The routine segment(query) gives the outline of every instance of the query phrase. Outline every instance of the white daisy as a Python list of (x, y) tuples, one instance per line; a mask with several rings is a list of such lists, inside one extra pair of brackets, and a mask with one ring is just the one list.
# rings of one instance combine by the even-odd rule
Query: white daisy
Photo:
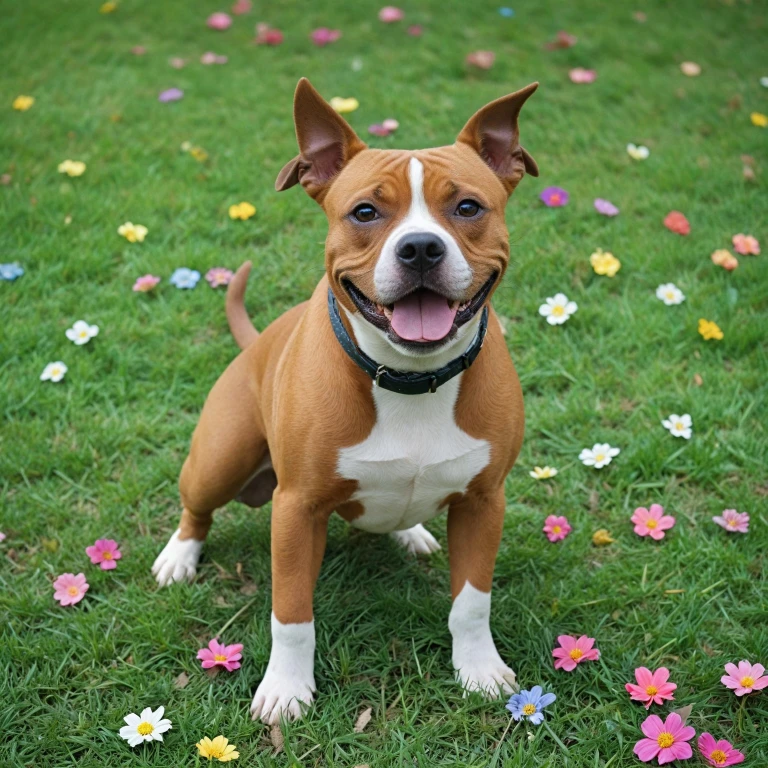
[(627, 152), (633, 159), (638, 160), (643, 160), (647, 159), (650, 153), (649, 149), (642, 145), (637, 146), (630, 142), (627, 146)]
[(127, 725), (120, 728), (119, 735), (133, 747), (144, 741), (163, 741), (162, 734), (172, 728), (171, 720), (162, 718), (165, 708), (161, 706), (153, 712), (148, 706), (138, 715), (131, 713), (124, 718)]
[(660, 284), (656, 290), (656, 297), (668, 306), (681, 304), (685, 299), (685, 297), (681, 290), (673, 283)]
[(692, 417), (688, 414), (683, 414), (681, 417), (676, 414), (671, 414), (668, 419), (662, 420), (662, 424), (674, 437), (682, 437), (687, 440), (691, 438), (692, 434)]
[(620, 453), (620, 448), (611, 447), (609, 444), (594, 444), (593, 449), (585, 448), (580, 452), (579, 458), (585, 466), (592, 466), (597, 470), (611, 463), (612, 459)]
[(546, 466), (543, 467), (537, 466), (533, 470), (529, 472), (529, 475), (535, 479), (539, 480), (548, 479), (554, 477), (558, 474), (558, 470), (552, 467)]
[(74, 323), (72, 328), (66, 330), (66, 337), (76, 345), (84, 345), (92, 338), (98, 335), (99, 329), (97, 325), (90, 325), (85, 321), (79, 320)]
[(546, 298), (546, 303), (539, 307), (539, 314), (545, 317), (550, 325), (557, 325), (565, 323), (571, 315), (577, 311), (578, 307), (576, 303), (568, 300), (567, 296), (562, 293), (558, 293), (553, 297)]
[(60, 382), (64, 377), (68, 369), (64, 363), (60, 361), (56, 361), (48, 364), (40, 376), (40, 381), (45, 381)]

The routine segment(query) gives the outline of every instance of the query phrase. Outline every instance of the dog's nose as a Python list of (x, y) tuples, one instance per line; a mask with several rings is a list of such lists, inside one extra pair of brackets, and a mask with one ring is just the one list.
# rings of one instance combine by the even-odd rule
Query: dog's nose
[(434, 268), (443, 258), (445, 254), (445, 246), (442, 240), (433, 233), (422, 232), (404, 235), (398, 243), (395, 250), (397, 258), (406, 267), (422, 273)]

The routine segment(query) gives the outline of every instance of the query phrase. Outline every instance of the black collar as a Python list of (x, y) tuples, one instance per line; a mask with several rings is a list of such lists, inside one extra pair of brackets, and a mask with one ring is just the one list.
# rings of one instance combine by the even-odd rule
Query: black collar
[(342, 322), (335, 296), (329, 287), (328, 294), (328, 308), (331, 324), (337, 339), (347, 354), (361, 369), (367, 373), (377, 386), (400, 394), (415, 395), (436, 392), (437, 388), (471, 366), (481, 350), (487, 330), (488, 314), (487, 306), (483, 308), (478, 330), (474, 340), (466, 352), (438, 370), (425, 372), (396, 371), (379, 364), (363, 352), (353, 341)]

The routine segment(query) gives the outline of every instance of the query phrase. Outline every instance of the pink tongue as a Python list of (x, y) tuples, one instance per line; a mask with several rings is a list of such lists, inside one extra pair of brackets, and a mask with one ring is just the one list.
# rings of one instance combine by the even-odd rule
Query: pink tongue
[(450, 307), (447, 298), (427, 290), (420, 290), (396, 302), (394, 306), (391, 322), (394, 331), (403, 339), (413, 341), (435, 341), (443, 339), (451, 330), (457, 310)]

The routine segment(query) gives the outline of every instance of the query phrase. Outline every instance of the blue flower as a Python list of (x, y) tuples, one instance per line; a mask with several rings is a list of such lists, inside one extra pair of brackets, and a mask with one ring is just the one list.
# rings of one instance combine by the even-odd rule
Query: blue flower
[(509, 18), (514, 17), (514, 10), (509, 7), (499, 7), (499, 13), (502, 17)]
[(17, 263), (8, 263), (4, 264), (0, 264), (0, 279), (9, 281), (13, 281), (24, 274), (24, 269)]
[(536, 685), (529, 691), (523, 690), (511, 697), (506, 706), (513, 716), (514, 720), (518, 721), (525, 716), (534, 725), (540, 724), (544, 719), (543, 708), (554, 702), (556, 698), (555, 694), (549, 693), (543, 694), (541, 686)]
[(179, 268), (175, 270), (170, 279), (171, 283), (180, 289), (191, 289), (195, 287), (201, 276), (199, 271), (186, 268)]

